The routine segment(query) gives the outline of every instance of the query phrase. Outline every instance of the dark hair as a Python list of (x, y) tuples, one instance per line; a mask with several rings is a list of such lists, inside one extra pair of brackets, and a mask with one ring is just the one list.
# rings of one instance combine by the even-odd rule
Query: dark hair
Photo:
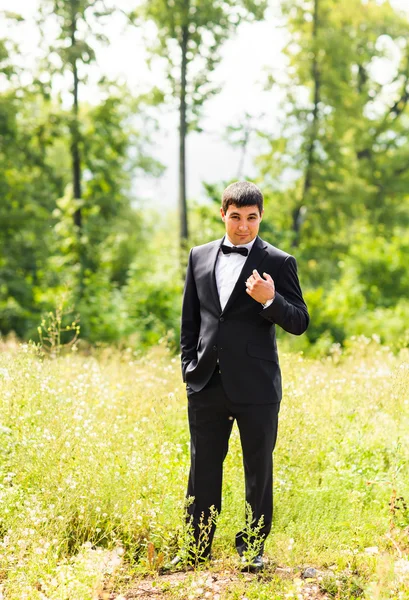
[(225, 214), (229, 206), (234, 205), (238, 207), (238, 208), (246, 206), (252, 206), (256, 205), (261, 216), (263, 209), (263, 196), (261, 190), (253, 183), (246, 181), (241, 181), (230, 184), (224, 191), (222, 197), (222, 207)]

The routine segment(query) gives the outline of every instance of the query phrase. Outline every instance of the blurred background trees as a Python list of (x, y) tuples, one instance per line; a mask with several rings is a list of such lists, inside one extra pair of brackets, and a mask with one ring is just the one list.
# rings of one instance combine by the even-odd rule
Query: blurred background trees
[[(345, 337), (358, 333), (379, 333), (390, 342), (396, 341), (396, 331), (388, 335), (389, 322), (396, 321), (396, 308), (409, 294), (408, 282), (401, 260), (406, 261), (406, 244), (409, 213), (408, 190), (409, 148), (408, 144), (409, 56), (408, 20), (387, 3), (352, 0), (341, 4), (332, 0), (316, 0), (310, 3), (292, 1), (282, 3), (291, 35), (286, 50), (289, 76), (284, 84), (286, 90), (281, 133), (269, 140), (270, 150), (258, 159), (263, 182), (269, 181), (275, 213), (278, 208), (282, 221), (277, 233), (284, 232), (301, 263), (314, 325), (307, 335), (312, 342), (325, 333), (329, 341), (343, 342)], [(378, 66), (395, 57), (396, 71), (388, 82), (380, 82)], [(283, 192), (276, 189), (285, 172), (290, 170), (292, 182)], [(362, 314), (371, 315), (370, 326), (366, 327)], [(402, 332), (408, 327), (401, 321)]]
[[(166, 77), (148, 93), (133, 94), (125, 84), (101, 76), (97, 82), (98, 102), (89, 103), (82, 97), (101, 45), (109, 45), (109, 23), (117, 7), (101, 0), (43, 0), (37, 26), (42, 33), (43, 56), (34, 69), (20, 64), (17, 44), (12, 35), (0, 42), (0, 333), (35, 339), (42, 312), (53, 309), (57, 298), (66, 294), (81, 317), (81, 338), (93, 343), (124, 343), (143, 348), (165, 338), (176, 347), (182, 286), (180, 247), (205, 242), (224, 233), (218, 215), (221, 192), (230, 181), (203, 182), (207, 201), (197, 202), (186, 194), (186, 137), (189, 130), (199, 131), (206, 100), (219, 91), (211, 74), (220, 61), (222, 45), (243, 21), (263, 20), (268, 3), (254, 1), (197, 3), (192, 0), (140, 2), (126, 14), (128, 26), (142, 30), (148, 25), (157, 28), (156, 44), (148, 43), (149, 61), (164, 60)], [(295, 254), (312, 319), (307, 335), (290, 342), (293, 347), (321, 354), (355, 334), (376, 335), (395, 348), (408, 344), (409, 248), (409, 19), (388, 2), (356, 0), (281, 0), (280, 24), (286, 28), (285, 69), (265, 77), (270, 94), (282, 97), (276, 127), (246, 112), (239, 123), (231, 123), (219, 136), (242, 148), (239, 169), (241, 178), (247, 176), (243, 160), (250, 134), (259, 149), (250, 178), (260, 185), (265, 195), (266, 210), (261, 233), (269, 242)], [(160, 111), (178, 109), (179, 206), (158, 210), (155, 205), (138, 200), (137, 183), (147, 177), (160, 177), (164, 167), (155, 156), (155, 141), (163, 135), (158, 124)], [(17, 26), (25, 15), (3, 14)]]

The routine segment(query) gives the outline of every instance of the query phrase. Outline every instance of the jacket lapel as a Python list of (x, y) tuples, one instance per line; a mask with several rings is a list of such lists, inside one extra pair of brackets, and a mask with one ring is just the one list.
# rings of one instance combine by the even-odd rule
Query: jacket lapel
[[(257, 237), (249, 254), (241, 272), (225, 307), (222, 312), (225, 313), (241, 293), (245, 293), (246, 288), (245, 283), (248, 278), (254, 269), (256, 269), (266, 254), (266, 249), (267, 245), (257, 236)], [(218, 299), (217, 286), (216, 288), (216, 294)], [(220, 306), (220, 301), (218, 301), (218, 305)]]
[(219, 312), (221, 312), (221, 308), (219, 296), (217, 288), (216, 278), (215, 271), (217, 259), (221, 244), (224, 238), (215, 241), (208, 255), (207, 262), (207, 270), (209, 274), (209, 287), (213, 296), (214, 301), (217, 307)]

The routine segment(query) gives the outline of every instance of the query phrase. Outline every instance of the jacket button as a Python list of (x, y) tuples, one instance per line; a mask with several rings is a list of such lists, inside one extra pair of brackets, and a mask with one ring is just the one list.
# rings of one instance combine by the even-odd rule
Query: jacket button
[(213, 347), (213, 351), (217, 351), (217, 345), (214, 345)]
[(220, 319), (220, 322), (224, 322), (225, 318), (224, 320), (224, 317), (220, 317), (219, 321)]

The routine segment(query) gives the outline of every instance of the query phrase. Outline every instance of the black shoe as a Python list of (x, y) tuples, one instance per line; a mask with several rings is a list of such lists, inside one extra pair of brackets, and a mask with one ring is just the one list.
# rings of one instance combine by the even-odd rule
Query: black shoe
[(178, 555), (176, 555), (171, 561), (162, 566), (162, 571), (165, 572), (183, 568), (188, 569), (192, 569), (198, 566), (200, 566), (210, 561), (211, 559), (211, 555), (204, 557), (189, 557), (187, 560)]
[(242, 556), (242, 561), (244, 564), (243, 568), (241, 569), (243, 573), (244, 572), (253, 573), (257, 573), (261, 572), (264, 568), (264, 563), (262, 555), (257, 555), (252, 559), (248, 561), (243, 557)]
[(180, 556), (176, 555), (172, 560), (166, 563), (162, 566), (161, 571), (164, 572), (171, 571), (182, 565), (182, 559)]

